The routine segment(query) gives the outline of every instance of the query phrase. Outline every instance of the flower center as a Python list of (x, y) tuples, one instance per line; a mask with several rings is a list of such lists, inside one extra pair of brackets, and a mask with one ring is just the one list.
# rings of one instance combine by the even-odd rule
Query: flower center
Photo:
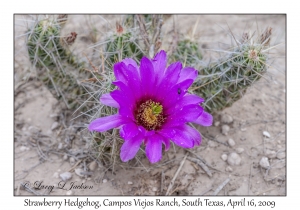
[(138, 108), (135, 116), (138, 123), (148, 130), (155, 130), (159, 129), (162, 124), (165, 120), (165, 118), (163, 115), (163, 107), (160, 103), (156, 102), (155, 102), (150, 99), (140, 105)]

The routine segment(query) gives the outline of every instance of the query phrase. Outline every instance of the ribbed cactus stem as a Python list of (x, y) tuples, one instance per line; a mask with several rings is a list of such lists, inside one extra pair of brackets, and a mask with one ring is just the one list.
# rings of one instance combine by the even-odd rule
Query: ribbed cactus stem
[(202, 55), (199, 48), (198, 43), (189, 39), (185, 39), (178, 41), (176, 50), (175, 51), (171, 57), (171, 62), (177, 61), (181, 61), (182, 62), (184, 66), (190, 66), (194, 67), (201, 59), (202, 61)]
[(119, 28), (119, 32), (113, 35), (107, 40), (107, 44), (105, 50), (107, 57), (108, 61), (112, 64), (122, 60), (123, 59), (129, 57), (133, 58), (136, 60), (140, 60), (143, 55), (143, 53), (140, 48), (137, 44), (138, 42), (131, 32), (124, 32), (120, 29), (121, 27), (120, 25)]
[(84, 78), (88, 78), (92, 76), (90, 72), (85, 71), (83, 62), (80, 63), (74, 54), (68, 49), (74, 42), (77, 36), (77, 32), (71, 32), (68, 36), (62, 37), (60, 36), (61, 24), (55, 20), (46, 19), (38, 21), (27, 38), (27, 45), (29, 57), (32, 63), (36, 68), (37, 76), (46, 86), (55, 97), (64, 101), (68, 108), (73, 109), (78, 107), (85, 101), (87, 96), (86, 90), (79, 82), (80, 74), (84, 74)]
[(267, 69), (266, 61), (268, 57), (267, 55), (266, 44), (270, 40), (271, 30), (266, 30), (266, 32), (262, 34), (261, 39), (255, 40), (257, 41), (250, 40), (248, 34), (244, 34), (240, 43), (236, 46), (233, 49), (226, 58), (222, 58), (218, 61), (211, 64), (199, 70), (199, 77), (197, 82), (196, 82), (191, 90), (206, 99), (204, 105), (206, 110), (210, 112), (215, 112), (230, 106), (244, 95), (248, 87), (258, 80), (266, 73)]

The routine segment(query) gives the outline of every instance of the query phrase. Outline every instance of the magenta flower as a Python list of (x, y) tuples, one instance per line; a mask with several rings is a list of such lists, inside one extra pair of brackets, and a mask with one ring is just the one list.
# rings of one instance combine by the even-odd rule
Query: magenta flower
[(143, 141), (146, 147), (146, 155), (152, 164), (160, 160), (162, 156), (162, 144), (164, 144), (166, 152), (169, 149), (171, 140), (177, 145), (184, 148), (192, 148), (196, 145), (200, 145), (201, 141), (201, 137), (199, 132), (186, 124), (190, 122), (206, 126), (210, 126), (214, 118), (199, 105), (205, 100), (197, 96), (186, 92), (197, 76), (197, 71), (190, 67), (182, 68), (182, 64), (178, 62), (173, 63), (166, 68), (167, 58), (165, 51), (160, 51), (153, 60), (143, 57), (138, 68), (135, 61), (128, 58), (114, 65), (114, 73), (117, 80), (113, 83), (118, 89), (101, 96), (100, 101), (104, 104), (113, 107), (118, 108), (118, 113), (110, 116), (99, 118), (91, 122), (89, 126), (89, 131), (94, 131), (103, 132), (113, 128), (120, 127), (120, 136), (124, 139), (124, 143), (121, 148), (120, 158), (125, 162), (135, 157)]

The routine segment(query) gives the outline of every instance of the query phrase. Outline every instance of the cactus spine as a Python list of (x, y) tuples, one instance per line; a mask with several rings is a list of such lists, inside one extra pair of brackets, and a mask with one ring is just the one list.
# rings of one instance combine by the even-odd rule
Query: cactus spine
[[(69, 49), (69, 46), (73, 44), (77, 35), (75, 32), (71, 32), (69, 36), (63, 37), (60, 36), (61, 28), (65, 21), (61, 22), (59, 18), (58, 20), (48, 18), (38, 21), (34, 26), (27, 38), (27, 47), (30, 60), (37, 70), (37, 76), (48, 88), (53, 95), (58, 99), (63, 99), (68, 109), (74, 109), (80, 106), (86, 99), (86, 89), (80, 84), (79, 77), (83, 74), (83, 78), (92, 75), (84, 70), (84, 63), (80, 63), (76, 57)], [(64, 16), (64, 21), (68, 16)]]
[(234, 47), (227, 57), (223, 58), (216, 62), (214, 62), (207, 66), (199, 69), (199, 74), (198, 81), (196, 82), (191, 90), (207, 100), (204, 103), (206, 109), (210, 112), (215, 112), (230, 106), (244, 95), (248, 87), (261, 78), (267, 69), (266, 61), (268, 57), (266, 53), (266, 46), (269, 44), (271, 32), (271, 28), (269, 28), (256, 40), (249, 39), (249, 36), (246, 32), (238, 45)]

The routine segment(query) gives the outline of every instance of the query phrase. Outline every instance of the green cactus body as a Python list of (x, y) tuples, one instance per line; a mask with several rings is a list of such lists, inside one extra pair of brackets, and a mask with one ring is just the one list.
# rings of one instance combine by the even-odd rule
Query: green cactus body
[(261, 78), (267, 69), (266, 63), (267, 55), (262, 52), (263, 45), (259, 44), (255, 45), (251, 45), (247, 43), (243, 43), (233, 49), (232, 53), (226, 58), (222, 58), (219, 62), (215, 62), (199, 70), (199, 80), (193, 85), (192, 90), (193, 91), (202, 97), (206, 99), (204, 104), (207, 111), (212, 112), (218, 111), (230, 106), (244, 95), (248, 87), (252, 85), (256, 81)]
[(185, 40), (182, 40), (177, 43), (178, 45), (175, 52), (174, 52), (172, 57), (171, 58), (171, 62), (177, 61), (181, 61), (184, 65), (185, 66), (195, 66), (198, 62), (198, 61), (202, 59), (202, 55), (199, 49), (198, 44), (197, 42), (192, 41), (188, 39), (183, 39)]
[(31, 33), (29, 34), (27, 44), (29, 55), (30, 60), (38, 67), (51, 66), (56, 66), (57, 64), (55, 59), (53, 57), (63, 59), (65, 56), (65, 50), (61, 47), (59, 42), (60, 26), (54, 22), (46, 20), (43, 20), (38, 22)]
[(27, 38), (27, 47), (30, 60), (36, 68), (37, 76), (57, 99), (64, 101), (68, 108), (74, 109), (80, 106), (87, 99), (88, 95), (85, 88), (79, 82), (80, 78), (85, 79), (92, 77), (92, 74), (84, 70), (84, 63), (79, 63), (77, 57), (71, 53), (67, 45), (59, 34), (61, 29), (60, 24), (53, 20), (44, 19), (38, 22), (29, 34)]
[(112, 64), (113, 64), (123, 59), (128, 57), (133, 58), (137, 61), (141, 59), (143, 55), (142, 51), (141, 50), (137, 44), (137, 41), (133, 36), (131, 32), (127, 32), (119, 35), (120, 34), (115, 34), (111, 37), (108, 39), (105, 51), (107, 53), (108, 57), (108, 61)]

